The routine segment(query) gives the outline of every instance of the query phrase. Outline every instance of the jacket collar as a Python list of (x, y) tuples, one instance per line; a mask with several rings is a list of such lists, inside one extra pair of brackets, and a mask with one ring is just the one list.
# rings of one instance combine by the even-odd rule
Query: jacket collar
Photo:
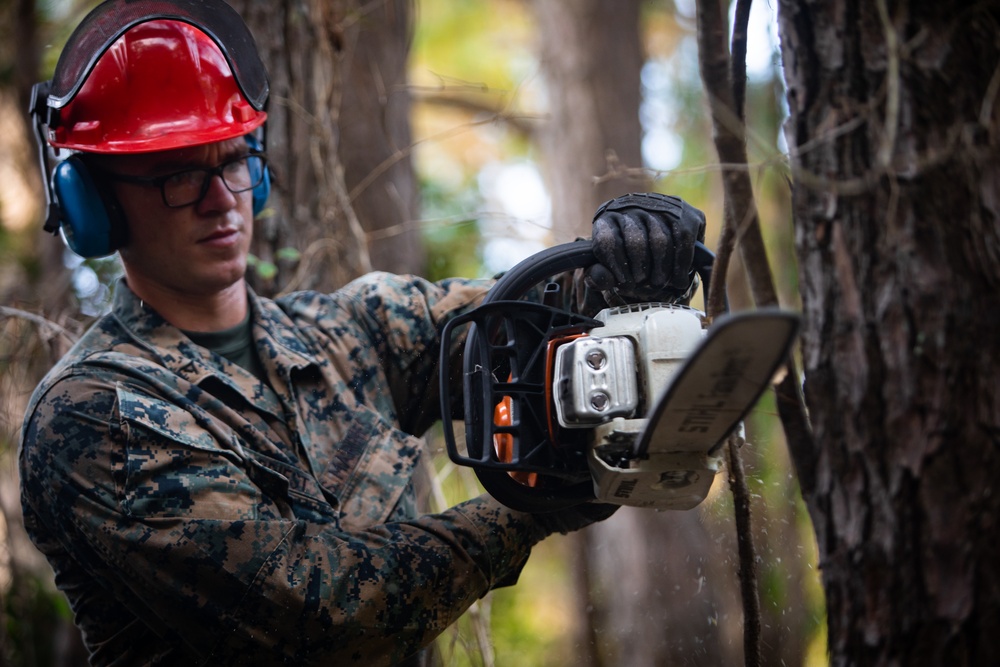
[[(209, 377), (214, 377), (235, 391), (258, 403), (259, 407), (278, 415), (282, 413), (272, 392), (249, 372), (194, 343), (133, 293), (122, 277), (116, 285), (112, 314), (124, 329), (133, 344), (145, 349), (169, 370), (196, 384)], [(316, 357), (308, 340), (300, 335), (294, 323), (282, 309), (272, 301), (258, 296), (247, 286), (255, 343), (263, 365), (272, 381), (275, 390), (286, 400), (292, 372), (317, 364)], [(281, 382), (274, 383), (275, 375)]]

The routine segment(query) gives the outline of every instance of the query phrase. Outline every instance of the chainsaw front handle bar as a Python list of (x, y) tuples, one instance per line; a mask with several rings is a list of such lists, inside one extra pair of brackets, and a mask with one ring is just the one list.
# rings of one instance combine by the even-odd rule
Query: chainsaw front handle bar
[[(562, 272), (577, 269), (584, 269), (597, 264), (590, 240), (583, 240), (555, 246), (542, 251), (521, 262), (502, 275), (484, 299), (484, 304), (494, 301), (519, 299), (543, 280)], [(715, 256), (702, 242), (696, 242), (692, 270), (701, 278), (704, 293), (708, 295)]]

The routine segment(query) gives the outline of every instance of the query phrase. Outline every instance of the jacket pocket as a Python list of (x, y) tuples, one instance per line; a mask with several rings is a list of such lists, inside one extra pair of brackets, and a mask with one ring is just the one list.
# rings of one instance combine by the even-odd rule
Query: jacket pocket
[(119, 423), (124, 441), (123, 469), (119, 479), (124, 479), (121, 502), (125, 513), (136, 518), (169, 518), (231, 520), (256, 519), (263, 495), (249, 477), (234, 434), (229, 427), (213, 422), (210, 429), (198, 421), (192, 413), (175, 404), (119, 384), (116, 391)]
[(326, 469), (320, 476), (320, 482), (327, 491), (340, 499), (341, 525), (346, 529), (363, 529), (390, 520), (408, 488), (425, 446), (422, 440), (398, 430), (377, 413), (363, 406), (356, 406), (352, 414), (352, 420)]

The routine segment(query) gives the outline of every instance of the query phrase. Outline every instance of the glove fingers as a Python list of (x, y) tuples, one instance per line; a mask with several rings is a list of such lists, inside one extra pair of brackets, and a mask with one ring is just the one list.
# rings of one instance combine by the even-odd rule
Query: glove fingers
[(705, 226), (704, 214), (677, 197), (649, 193), (624, 195), (604, 203), (595, 214), (593, 226), (593, 244), (595, 259), (608, 270), (602, 280), (598, 281), (599, 275), (595, 273), (591, 282), (605, 284), (608, 277), (613, 277), (620, 294), (639, 299), (658, 298), (670, 300), (687, 291), (691, 284), (691, 266), (694, 256), (694, 243), (704, 238)]
[(592, 245), (594, 254), (597, 261), (610, 271), (618, 283), (624, 283), (627, 279), (624, 269), (628, 260), (624, 250), (625, 246), (620, 227), (617, 223), (621, 216), (617, 214), (609, 214), (596, 220), (593, 225)]
[(681, 214), (673, 224), (673, 235), (675, 258), (673, 265), (673, 274), (671, 278), (671, 284), (678, 286), (686, 285), (689, 281), (689, 276), (694, 254), (694, 247), (700, 229), (704, 229), (705, 225), (704, 213), (685, 202), (681, 202)]
[(649, 236), (646, 226), (641, 218), (633, 214), (624, 214), (622, 218), (621, 228), (624, 240), (624, 248), (628, 258), (628, 264), (625, 269), (626, 277), (630, 279), (631, 284), (642, 284), (646, 282), (649, 270), (650, 258)]
[(604, 264), (596, 263), (585, 270), (585, 278), (591, 286), (602, 291), (613, 289), (617, 283), (612, 273)]
[(662, 288), (668, 285), (675, 261), (672, 250), (672, 234), (669, 228), (662, 219), (651, 216), (646, 216), (646, 221), (649, 231), (649, 244), (651, 256), (651, 265), (648, 278), (649, 287)]

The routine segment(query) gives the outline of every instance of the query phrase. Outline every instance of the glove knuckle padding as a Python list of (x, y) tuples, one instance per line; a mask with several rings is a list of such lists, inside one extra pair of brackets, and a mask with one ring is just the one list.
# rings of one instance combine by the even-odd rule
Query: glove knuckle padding
[(622, 293), (645, 297), (660, 295), (667, 296), (666, 291), (685, 292), (691, 284), (691, 266), (694, 255), (694, 243), (705, 238), (705, 218), (703, 213), (677, 197), (653, 193), (641, 194), (629, 194), (604, 202), (595, 215), (593, 226), (593, 245), (595, 258), (610, 271), (615, 278)]
[(670, 214), (676, 217), (680, 216), (682, 207), (684, 203), (680, 198), (656, 193), (641, 193), (624, 195), (605, 202), (598, 210), (595, 217), (599, 217), (606, 211), (612, 212), (630, 208), (637, 208), (648, 211), (655, 211)]

